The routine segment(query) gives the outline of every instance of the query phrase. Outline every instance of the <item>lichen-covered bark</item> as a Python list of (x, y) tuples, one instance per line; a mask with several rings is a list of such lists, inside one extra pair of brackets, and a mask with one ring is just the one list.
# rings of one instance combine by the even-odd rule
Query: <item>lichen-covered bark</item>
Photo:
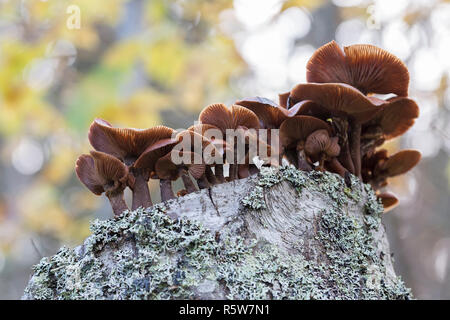
[(128, 212), (117, 218), (105, 221), (94, 221), (91, 226), (92, 234), (82, 245), (74, 249), (63, 248), (54, 256), (42, 259), (34, 268), (34, 273), (24, 293), (23, 299), (272, 299), (410, 299), (411, 293), (394, 273), (389, 247), (381, 220), (382, 208), (369, 186), (361, 184), (355, 177), (349, 189), (339, 175), (317, 172), (305, 173), (290, 167), (284, 167), (279, 170), (265, 168), (260, 175), (219, 185), (187, 195), (147, 209)]

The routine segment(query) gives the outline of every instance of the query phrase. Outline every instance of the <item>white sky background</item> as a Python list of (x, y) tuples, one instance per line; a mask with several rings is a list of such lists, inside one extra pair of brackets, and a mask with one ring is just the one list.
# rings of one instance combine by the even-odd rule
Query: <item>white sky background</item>
[[(442, 75), (450, 73), (450, 3), (440, 3), (436, 0), (332, 0), (333, 4), (340, 6), (368, 8), (367, 14), (375, 19), (369, 22), (363, 17), (346, 20), (340, 23), (335, 32), (335, 39), (342, 46), (360, 43), (374, 44), (392, 52), (407, 63), (411, 74), (410, 95), (419, 103), (421, 114), (416, 124), (406, 135), (403, 141), (404, 147), (420, 149), (424, 157), (434, 157), (443, 145), (450, 152), (450, 125), (436, 121), (439, 109), (438, 102), (433, 92), (440, 87)], [(221, 14), (221, 29), (233, 38), (241, 55), (251, 68), (252, 73), (250, 77), (241, 81), (239, 85), (240, 90), (249, 95), (260, 95), (276, 100), (278, 93), (290, 90), (295, 84), (306, 81), (306, 63), (316, 48), (302, 40), (311, 30), (312, 14), (303, 8), (290, 8), (280, 14), (283, 0), (234, 0), (234, 8)], [(405, 14), (416, 11), (423, 12), (431, 11), (431, 19), (415, 23), (411, 26), (404, 21)], [(446, 96), (450, 105), (450, 92)], [(429, 130), (435, 126), (437, 130)]]

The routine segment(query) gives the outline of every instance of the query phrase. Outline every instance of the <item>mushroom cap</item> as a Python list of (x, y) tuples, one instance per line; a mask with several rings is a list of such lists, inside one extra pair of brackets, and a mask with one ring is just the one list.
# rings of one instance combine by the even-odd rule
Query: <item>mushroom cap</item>
[(384, 137), (387, 140), (394, 138), (403, 134), (414, 124), (415, 120), (419, 115), (419, 109), (415, 101), (404, 97), (396, 97), (388, 100), (388, 103), (382, 105), (381, 110), (374, 118), (367, 123), (367, 125), (376, 125), (380, 126)]
[(227, 129), (236, 129), (239, 127), (253, 128), (258, 129), (259, 127), (259, 120), (257, 116), (250, 110), (244, 107), (235, 105), (232, 106), (231, 109), (226, 107), (224, 104), (213, 104), (208, 106), (202, 110), (199, 116), (199, 121), (204, 124), (208, 124), (213, 125), (220, 129), (225, 134)]
[(198, 134), (203, 135), (209, 130), (220, 130), (219, 128), (213, 125), (209, 124), (202, 123), (198, 123), (189, 127), (187, 130), (192, 131)]
[(379, 200), (380, 198), (384, 208), (384, 213), (385, 213), (391, 210), (397, 206), (399, 202), (399, 200), (393, 194), (386, 192), (376, 195)]
[(241, 127), (244, 127), (250, 129), (260, 129), (259, 120), (256, 114), (250, 110), (244, 107), (236, 105), (232, 105), (232, 110), (234, 129)]
[(288, 110), (292, 113), (295, 113), (295, 115), (299, 115), (312, 116), (320, 119), (324, 121), (332, 116), (331, 112), (326, 108), (321, 106), (318, 104), (310, 100), (303, 100), (305, 101), (298, 102)]
[(179, 141), (176, 139), (169, 138), (167, 139), (163, 139), (155, 143), (147, 148), (139, 157), (133, 164), (133, 168), (140, 169), (146, 169), (150, 172), (155, 170), (155, 165), (158, 159), (169, 153), (173, 148)]
[(304, 148), (305, 152), (311, 159), (314, 162), (320, 159), (320, 155), (324, 154), (328, 158), (337, 157), (340, 152), (340, 147), (338, 143), (338, 138), (336, 137), (331, 138), (327, 130), (320, 129), (322, 130), (317, 130), (312, 133), (307, 137)]
[[(271, 145), (262, 139), (260, 139), (258, 134), (247, 130), (244, 134), (245, 144), (249, 146), (255, 147), (256, 145), (256, 150), (254, 150), (257, 154), (260, 159), (266, 163), (269, 163), (272, 157), (278, 156), (277, 148), (272, 149)], [(248, 150), (245, 155), (245, 163), (249, 163), (249, 158), (250, 150)], [(262, 150), (265, 150), (265, 155), (263, 158)]]
[(321, 83), (345, 83), (355, 87), (365, 94), (373, 93), (384, 94), (393, 93), (399, 96), (408, 96), (409, 73), (405, 64), (395, 56), (388, 52), (382, 49), (372, 45), (353, 45), (346, 47), (342, 50), (334, 40), (317, 49), (307, 64), (307, 81)]
[(377, 172), (382, 172), (384, 176), (392, 177), (406, 173), (410, 170), (420, 161), (421, 157), (421, 153), (416, 150), (403, 150), (391, 156), (387, 160), (380, 162), (377, 168)]
[(101, 195), (104, 191), (116, 192), (120, 192), (125, 189), (128, 178), (128, 169), (120, 160), (108, 154), (102, 152), (92, 151), (91, 150), (90, 155), (83, 154), (77, 159), (75, 171), (81, 182), (92, 192), (97, 195)]
[[(157, 161), (155, 167), (155, 171), (157, 175), (160, 179), (170, 180), (174, 181), (181, 175), (179, 170), (180, 166), (186, 166), (189, 172), (195, 179), (199, 179), (204, 174), (205, 170), (205, 163), (196, 164), (194, 163), (195, 153), (189, 151), (183, 152), (172, 150), (172, 151)], [(187, 156), (190, 160), (186, 163), (178, 164), (180, 165), (175, 164), (172, 160), (172, 154), (175, 152), (179, 152), (179, 155), (183, 157)]]
[(317, 130), (323, 129), (331, 133), (331, 128), (326, 122), (314, 117), (308, 116), (294, 116), (296, 117), (289, 118), (282, 123), (280, 127), (280, 135), (281, 145), (284, 147), (288, 147), (295, 143), (299, 141), (305, 141), (308, 136), (313, 132)]
[(94, 149), (98, 151), (107, 153), (120, 159), (125, 162), (129, 159), (135, 160), (141, 155), (143, 151), (151, 145), (162, 139), (171, 138), (174, 130), (165, 126), (158, 126), (151, 128), (142, 130), (129, 128), (114, 128), (108, 122), (101, 119), (95, 119), (91, 125), (89, 131), (89, 140)]
[(380, 149), (374, 153), (366, 156), (363, 158), (362, 165), (365, 167), (370, 168), (370, 170), (373, 170), (377, 164), (388, 159), (388, 153), (386, 149)]
[(279, 105), (284, 108), (288, 108), (288, 99), (290, 94), (289, 90), (288, 92), (282, 93), (278, 95), (279, 97)]
[(195, 133), (202, 136), (209, 141), (216, 147), (219, 149), (221, 149), (225, 148), (226, 144), (221, 130), (217, 127), (213, 125), (199, 123), (188, 128), (187, 130)]
[[(198, 154), (203, 154), (207, 147), (210, 151), (210, 157), (214, 157), (221, 152), (219, 150), (216, 146), (214, 142), (203, 136), (199, 134), (194, 131), (188, 130), (184, 130), (179, 133), (175, 137), (178, 141), (179, 144), (184, 143), (183, 146), (183, 151), (187, 151), (194, 152)], [(219, 145), (224, 142), (221, 139), (215, 142)], [(190, 145), (187, 144), (190, 143)]]
[(366, 97), (358, 90), (351, 86), (341, 83), (307, 83), (305, 84), (300, 84), (293, 88), (290, 97), (296, 102), (306, 100), (310, 100), (329, 110), (332, 114), (345, 114), (351, 117), (356, 121), (360, 123), (365, 123), (375, 116), (381, 109), (376, 103)]
[(236, 105), (242, 106), (254, 112), (259, 119), (260, 127), (268, 129), (278, 128), (285, 119), (289, 117), (289, 113), (288, 110), (279, 106), (274, 102), (268, 99), (260, 97), (251, 97), (235, 102)]

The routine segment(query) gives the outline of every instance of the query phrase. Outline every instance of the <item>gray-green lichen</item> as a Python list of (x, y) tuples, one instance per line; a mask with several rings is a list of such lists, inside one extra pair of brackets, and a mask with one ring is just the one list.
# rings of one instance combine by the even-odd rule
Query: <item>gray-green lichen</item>
[[(386, 278), (385, 256), (377, 250), (373, 236), (381, 224), (382, 207), (370, 188), (353, 179), (351, 188), (347, 188), (339, 176), (328, 173), (304, 173), (292, 167), (283, 167), (279, 170), (266, 169), (262, 171), (252, 192), (241, 200), (247, 211), (265, 208), (264, 192), (283, 181), (289, 181), (300, 196), (305, 190), (324, 193), (331, 199), (334, 204), (321, 210), (316, 239), (326, 259), (320, 262), (313, 261), (301, 254), (291, 254), (267, 242), (224, 232), (219, 239), (199, 223), (184, 219), (173, 220), (165, 214), (166, 208), (162, 205), (125, 213), (118, 218), (104, 221), (94, 221), (91, 226), (92, 234), (82, 246), (72, 249), (64, 247), (54, 256), (42, 259), (33, 269), (34, 274), (25, 291), (24, 298), (31, 299), (194, 299), (201, 298), (266, 299), (409, 299), (412, 295), (399, 278)], [(361, 201), (363, 192), (369, 196), (364, 196), (366, 213), (359, 219), (347, 214), (342, 208), (349, 203)]]

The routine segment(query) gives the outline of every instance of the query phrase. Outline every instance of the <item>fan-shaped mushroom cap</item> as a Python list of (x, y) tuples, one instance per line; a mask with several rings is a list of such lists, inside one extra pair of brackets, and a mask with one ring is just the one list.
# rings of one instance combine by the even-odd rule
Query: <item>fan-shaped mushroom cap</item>
[(355, 120), (360, 123), (366, 122), (375, 116), (381, 109), (381, 108), (356, 89), (348, 85), (339, 83), (307, 83), (305, 84), (300, 84), (293, 88), (290, 97), (296, 102), (306, 100), (310, 100), (329, 110), (331, 113), (340, 114), (344, 113), (350, 116)]
[(81, 155), (76, 162), (76, 173), (81, 182), (92, 192), (97, 195), (100, 195), (104, 192), (120, 192), (124, 190), (128, 177), (128, 169), (121, 161), (114, 157), (103, 152), (91, 151), (91, 155)]
[(220, 129), (213, 125), (205, 124), (200, 123), (192, 126), (186, 130), (191, 131), (202, 136), (209, 141), (218, 149), (224, 149), (226, 145), (222, 132)]
[(280, 137), (282, 146), (287, 147), (294, 143), (300, 141), (304, 141), (314, 131), (323, 129), (329, 132), (331, 131), (330, 126), (325, 122), (321, 120), (314, 117), (306, 116), (294, 116), (296, 117), (289, 118), (282, 123), (280, 127)]
[(232, 106), (231, 109), (227, 108), (224, 104), (212, 104), (203, 109), (199, 116), (199, 121), (204, 124), (209, 124), (218, 127), (224, 134), (227, 129), (236, 129), (239, 127), (252, 128), (259, 129), (259, 120), (257, 116), (250, 110), (244, 107), (235, 105)]
[(253, 128), (254, 129), (258, 129), (260, 128), (259, 124), (259, 120), (255, 113), (248, 109), (244, 107), (236, 105), (232, 105), (232, 110), (234, 129), (241, 127), (244, 127), (249, 129)]
[(288, 108), (288, 101), (290, 93), (289, 90), (288, 92), (282, 93), (278, 95), (279, 97), (279, 105), (284, 108)]
[(379, 200), (380, 198), (384, 208), (384, 213), (385, 213), (391, 210), (397, 206), (399, 202), (399, 201), (393, 194), (385, 192), (386, 193), (381, 193), (377, 195), (377, 197)]
[[(207, 163), (211, 163), (215, 157), (221, 156), (221, 152), (216, 146), (214, 142), (199, 134), (194, 131), (188, 130), (184, 130), (177, 134), (175, 139), (177, 139), (179, 144), (182, 145), (182, 150), (186, 152), (186, 151), (193, 152), (199, 155), (202, 155), (202, 159)], [(226, 143), (220, 140), (217, 142), (219, 146), (223, 146)], [(208, 151), (208, 153), (205, 152)]]
[(133, 165), (133, 168), (140, 169), (146, 169), (150, 172), (155, 170), (155, 165), (158, 160), (159, 159), (170, 152), (175, 145), (179, 142), (177, 139), (167, 138), (169, 139), (163, 139), (155, 143), (147, 148), (135, 162)]
[(325, 154), (328, 158), (337, 157), (340, 152), (340, 148), (337, 137), (330, 138), (329, 134), (327, 130), (317, 130), (312, 133), (307, 137), (304, 148), (305, 152), (311, 159), (314, 162), (319, 160), (321, 154)]
[(389, 100), (388, 103), (382, 105), (381, 110), (374, 118), (367, 123), (367, 126), (375, 125), (380, 127), (384, 138), (387, 140), (394, 138), (403, 134), (413, 125), (415, 120), (419, 115), (419, 109), (416, 103), (410, 99), (402, 97), (396, 97)]
[(268, 99), (259, 97), (250, 97), (236, 102), (236, 105), (242, 106), (254, 112), (259, 119), (260, 127), (268, 129), (278, 128), (284, 120), (291, 116), (291, 112), (286, 109), (279, 106), (274, 102)]
[(164, 126), (158, 126), (143, 130), (127, 128), (114, 128), (107, 122), (101, 119), (95, 119), (91, 125), (89, 131), (89, 140), (92, 146), (98, 151), (104, 152), (116, 157), (129, 164), (130, 164), (139, 157), (146, 148), (160, 140), (170, 138), (175, 130)]
[(319, 83), (345, 83), (355, 87), (365, 94), (374, 93), (384, 94), (393, 93), (399, 96), (408, 96), (409, 73), (404, 63), (399, 59), (385, 50), (372, 45), (354, 45), (346, 47), (342, 50), (334, 40), (317, 49), (307, 64), (307, 81)]
[(300, 102), (298, 102), (288, 110), (292, 113), (295, 113), (295, 115), (299, 115), (312, 116), (320, 119), (324, 121), (332, 116), (331, 111), (310, 100), (305, 100)]
[(213, 125), (204, 123), (199, 123), (189, 127), (187, 130), (192, 131), (198, 134), (203, 135), (209, 130), (220, 130), (219, 128)]
[(155, 171), (157, 175), (160, 179), (169, 180), (176, 180), (180, 175), (179, 170), (179, 166), (184, 166), (188, 168), (189, 173), (196, 179), (200, 179), (203, 175), (205, 171), (205, 163), (198, 164), (194, 164), (194, 158), (197, 158), (193, 152), (180, 152), (179, 155), (184, 158), (185, 156), (190, 159), (189, 163), (184, 163), (177, 165), (172, 160), (172, 153), (176, 152), (178, 151), (172, 150), (170, 153), (159, 159), (156, 163), (155, 167)]
[(219, 103), (217, 104), (212, 104), (203, 109), (199, 115), (199, 120), (202, 124), (206, 124), (213, 125), (219, 128), (223, 133), (227, 129), (233, 128), (233, 121), (230, 109), (223, 104)]
[(371, 168), (371, 170), (379, 163), (388, 159), (388, 153), (386, 149), (381, 149), (372, 154), (365, 156), (363, 160), (363, 165), (366, 167)]
[(403, 150), (389, 157), (386, 161), (380, 163), (377, 169), (377, 173), (381, 172), (383, 176), (392, 177), (406, 173), (410, 170), (420, 161), (421, 157), (421, 153), (416, 150)]

